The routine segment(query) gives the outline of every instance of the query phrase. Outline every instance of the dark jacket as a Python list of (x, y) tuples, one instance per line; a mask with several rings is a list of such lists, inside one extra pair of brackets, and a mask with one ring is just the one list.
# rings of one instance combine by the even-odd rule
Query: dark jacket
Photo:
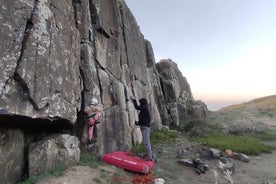
[(136, 100), (133, 100), (134, 105), (135, 109), (139, 110), (140, 111), (139, 114), (139, 118), (138, 125), (143, 126), (151, 127), (150, 126), (151, 119), (150, 114), (148, 108), (147, 100), (145, 98), (141, 98), (139, 101), (140, 105), (139, 107)]

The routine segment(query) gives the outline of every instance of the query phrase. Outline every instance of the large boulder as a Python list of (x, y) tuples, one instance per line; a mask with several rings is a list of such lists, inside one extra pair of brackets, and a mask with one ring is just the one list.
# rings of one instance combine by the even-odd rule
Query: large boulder
[(77, 137), (66, 134), (61, 134), (36, 142), (30, 144), (29, 149), (29, 177), (37, 176), (47, 171), (49, 171), (59, 164), (63, 164), (65, 166), (69, 166), (79, 162), (80, 158), (80, 154), (79, 141)]

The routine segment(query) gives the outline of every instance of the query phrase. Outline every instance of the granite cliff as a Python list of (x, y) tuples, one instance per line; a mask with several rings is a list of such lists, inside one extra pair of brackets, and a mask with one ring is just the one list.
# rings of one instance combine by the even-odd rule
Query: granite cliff
[(207, 108), (203, 103), (194, 100), (188, 82), (178, 69), (176, 64), (169, 59), (162, 60), (156, 64), (151, 43), (144, 38), (134, 17), (123, 0), (61, 0), (57, 1), (49, 0), (17, 0), (7, 1), (1, 0), (0, 15), (1, 28), (0, 33), (1, 42), (0, 47), (0, 151), (1, 156), (0, 165), (0, 180), (6, 183), (15, 183), (23, 177), (35, 176), (50, 168), (57, 162), (76, 163), (79, 158), (80, 147), (87, 147), (87, 126), (84, 108), (90, 101), (92, 97), (96, 97), (104, 108), (102, 120), (96, 127), (95, 132), (94, 143), (88, 148), (100, 154), (116, 150), (128, 150), (135, 144), (141, 141), (141, 132), (133, 123), (137, 118), (137, 113), (129, 99), (134, 95), (138, 98), (147, 98), (150, 103), (150, 110), (152, 117), (152, 127), (158, 129), (165, 125), (171, 127), (178, 126), (181, 118), (190, 119), (206, 119)]

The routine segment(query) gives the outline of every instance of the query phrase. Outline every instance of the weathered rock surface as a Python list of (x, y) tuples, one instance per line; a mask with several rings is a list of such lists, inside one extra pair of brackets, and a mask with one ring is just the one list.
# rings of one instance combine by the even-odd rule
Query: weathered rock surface
[(77, 137), (66, 134), (60, 134), (62, 135), (57, 135), (37, 142), (31, 143), (29, 147), (29, 168), (28, 166), (29, 173), (29, 177), (37, 176), (45, 172), (50, 170), (58, 164), (64, 164), (65, 166), (69, 166), (79, 162), (80, 158), (80, 154), (79, 141)]
[(4, 74), (0, 76), (0, 97), (1, 108), (7, 110), (9, 113), (22, 115), (37, 118), (55, 118), (55, 117), (67, 119), (72, 122), (76, 121), (77, 117), (77, 109), (80, 109), (81, 101), (81, 87), (79, 70), (80, 56), (80, 39), (79, 32), (75, 25), (74, 10), (71, 2), (66, 0), (56, 1), (40, 0), (42, 1), (21, 0), (23, 1), (16, 0), (15, 4), (11, 1), (3, 1), (1, 4), (1, 16), (0, 23), (5, 26), (0, 35), (1, 40), (6, 40), (1, 46), (1, 50), (0, 59), (1, 57), (0, 67)]
[(24, 137), (23, 132), (19, 129), (10, 129), (0, 128), (0, 174), (0, 181), (7, 184), (11, 183), (15, 183), (22, 177), (24, 166), (23, 160), (24, 158)]
[[(173, 62), (155, 64), (153, 49), (149, 41), (145, 40), (134, 17), (123, 0), (75, 0), (71, 1), (63, 0), (56, 1), (50, 0), (20, 0), (8, 1), (0, 0), (0, 22), (2, 26), (0, 30), (0, 71), (0, 126), (12, 132), (20, 129), (26, 148), (30, 144), (54, 133), (72, 133), (80, 138), (82, 143), (86, 145), (87, 137), (87, 128), (85, 115), (83, 111), (84, 106), (88, 104), (92, 96), (97, 98), (104, 109), (101, 121), (95, 128), (93, 150), (100, 154), (116, 150), (126, 150), (142, 140), (140, 130), (133, 124), (137, 118), (137, 112), (129, 98), (134, 95), (138, 98), (147, 98), (149, 102), (153, 128), (160, 128), (164, 125), (172, 126), (178, 125), (181, 118), (205, 118), (205, 105), (194, 101), (189, 85), (186, 80)], [(16, 180), (11, 177), (6, 177), (5, 183), (12, 183)], [(22, 154), (14, 157), (23, 163)], [(7, 163), (1, 162), (1, 167), (7, 167)], [(53, 145), (45, 143), (45, 149)], [(11, 148), (5, 147), (5, 151), (9, 152)], [(8, 152), (5, 157), (9, 157)], [(17, 166), (13, 166), (11, 170)]]

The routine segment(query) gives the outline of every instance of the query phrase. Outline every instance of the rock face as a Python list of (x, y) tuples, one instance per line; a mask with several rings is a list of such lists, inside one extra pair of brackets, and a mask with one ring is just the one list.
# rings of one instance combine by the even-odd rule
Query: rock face
[[(96, 97), (104, 108), (103, 115), (101, 121), (95, 128), (94, 138), (95, 142), (91, 149), (100, 154), (116, 150), (128, 150), (137, 142), (141, 141), (141, 132), (134, 124), (138, 114), (130, 100), (130, 96), (136, 96), (136, 98), (147, 98), (150, 103), (150, 108), (153, 128), (160, 128), (164, 125), (177, 125), (182, 117), (189, 119), (193, 113), (203, 118), (206, 110), (204, 104), (199, 104), (194, 101), (188, 83), (172, 61), (155, 64), (154, 54), (150, 42), (146, 40), (140, 31), (135, 19), (123, 0), (75, 0), (71, 1), (63, 0), (56, 1), (50, 0), (21, 0), (7, 1), (1, 0), (0, 15), (0, 22), (2, 26), (0, 30), (0, 71), (0, 132), (1, 158), (15, 158), (18, 163), (0, 161), (1, 168), (10, 167), (2, 181), (6, 183), (16, 183), (27, 169), (23, 155), (28, 155), (28, 147), (52, 134), (61, 133), (68, 133), (73, 134), (80, 138), (82, 144), (86, 144), (87, 138), (87, 128), (86, 119), (83, 109), (90, 101), (92, 97)], [(20, 154), (15, 154), (12, 146), (6, 146), (15, 144), (4, 139), (5, 135), (15, 135), (18, 130), (20, 132), (23, 148), (17, 147)], [(45, 150), (50, 145), (45, 144)], [(30, 173), (37, 174), (29, 170)], [(14, 176), (8, 172), (13, 172)]]
[(39, 1), (25, 0), (16, 0), (15, 3), (11, 1), (5, 1), (1, 3), (1, 16), (0, 23), (5, 26), (1, 30), (0, 37), (4, 44), (1, 45), (0, 63), (0, 67), (3, 73), (0, 77), (1, 108), (7, 110), (9, 113), (27, 116), (34, 118), (55, 118), (55, 117), (67, 119), (72, 122), (76, 121), (77, 117), (77, 109), (80, 109), (81, 101), (81, 91), (80, 72), (79, 68), (80, 62), (80, 35), (75, 25), (74, 10), (70, 1), (63, 0), (59, 1), (53, 1), (43, 0)]
[(0, 156), (1, 154), (0, 161), (0, 181), (4, 183), (16, 183), (21, 176), (22, 176), (22, 172), (24, 165), (23, 161), (24, 157), (24, 142), (23, 133), (21, 130), (17, 129), (7, 129), (3, 128), (5, 129), (0, 129)]

